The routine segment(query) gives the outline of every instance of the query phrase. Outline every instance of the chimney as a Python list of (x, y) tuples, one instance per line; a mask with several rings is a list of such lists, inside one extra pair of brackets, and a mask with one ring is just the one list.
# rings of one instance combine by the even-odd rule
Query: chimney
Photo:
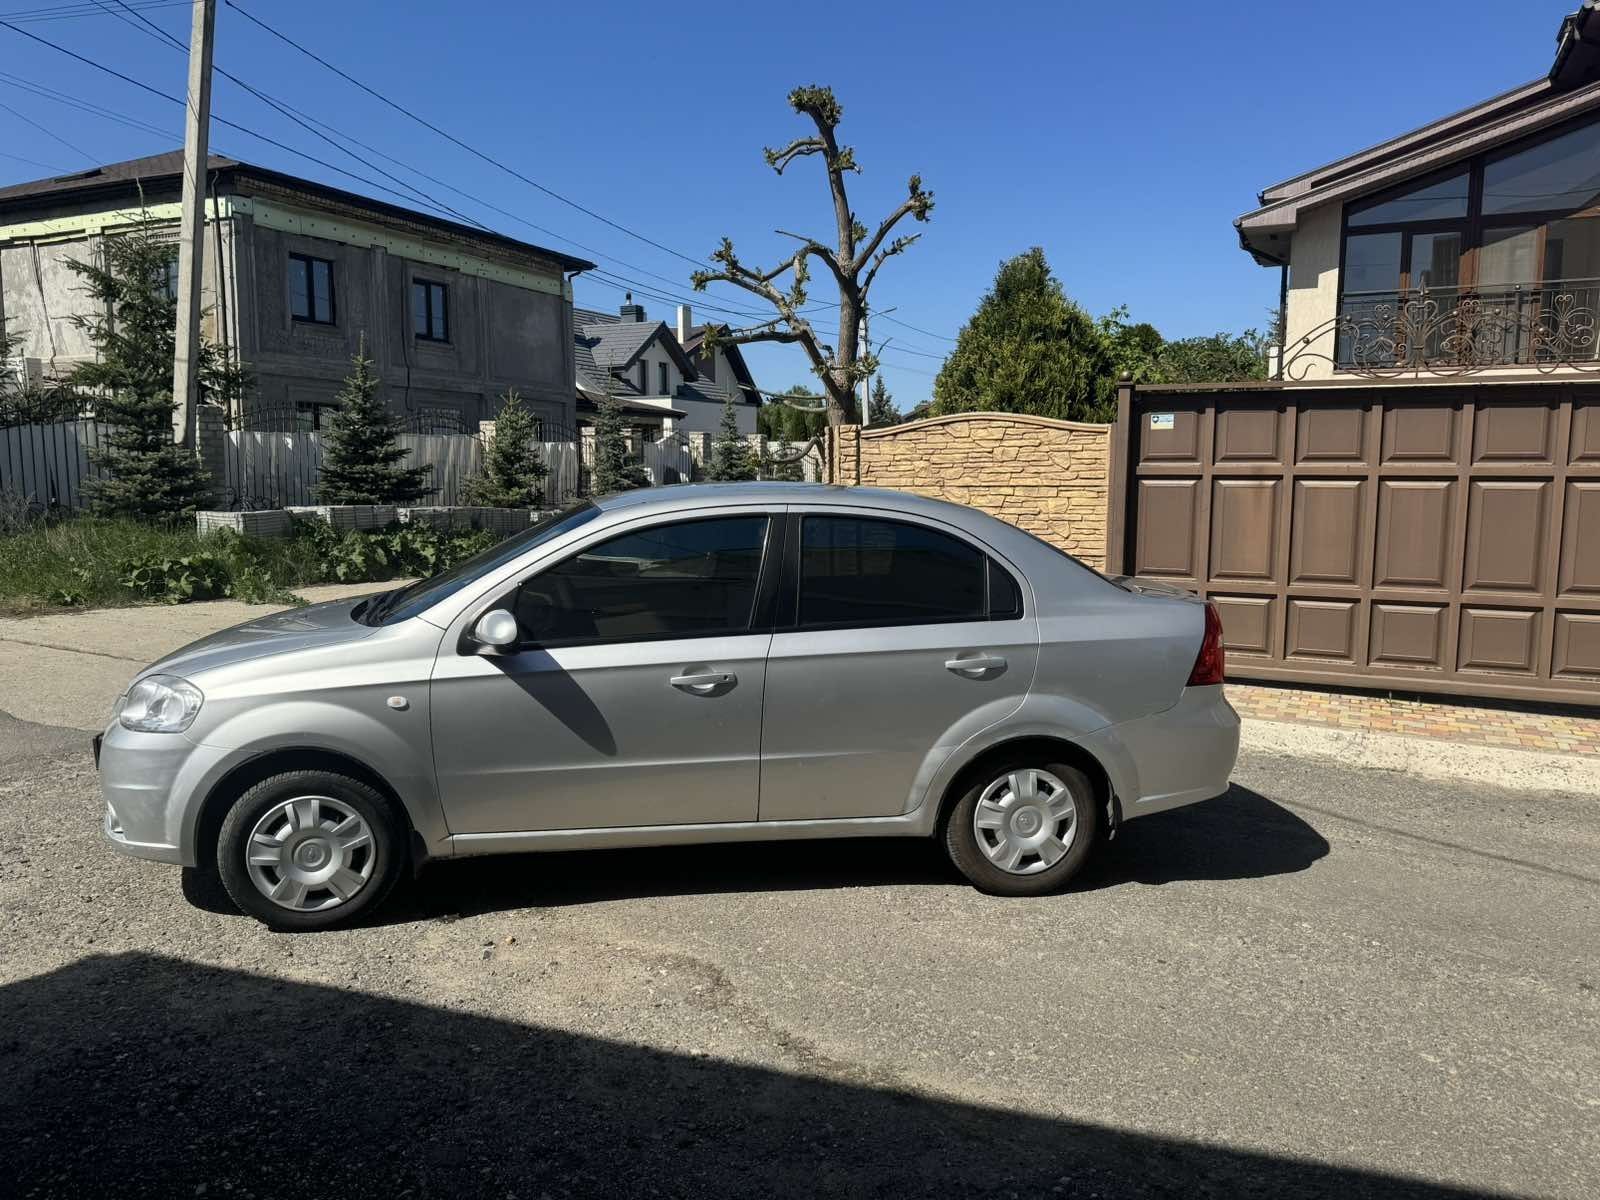
[(689, 332), (692, 326), (692, 313), (691, 306), (687, 304), (679, 304), (677, 308), (677, 335), (680, 345), (688, 344)]
[(625, 296), (625, 302), (619, 309), (619, 314), (622, 321), (627, 322), (643, 322), (646, 318), (644, 306), (634, 304), (631, 292), (627, 292)]

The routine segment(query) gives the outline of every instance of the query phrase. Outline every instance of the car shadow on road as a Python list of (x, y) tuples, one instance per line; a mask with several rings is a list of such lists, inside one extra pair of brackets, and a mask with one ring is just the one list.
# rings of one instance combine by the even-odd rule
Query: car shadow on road
[[(374, 919), (391, 922), (485, 913), (525, 907), (557, 907), (644, 897), (720, 893), (753, 893), (889, 886), (965, 886), (935, 842), (925, 839), (827, 839), (821, 840), (549, 853), (437, 862), (431, 865)], [(1302, 871), (1329, 852), (1328, 842), (1301, 818), (1249, 788), (1235, 784), (1226, 795), (1202, 804), (1125, 823), (1114, 839), (1101, 846), (1071, 890), (1084, 891), (1133, 884), (1164, 884), (1188, 880), (1250, 879)]]
[[(772, 1029), (759, 1052), (806, 1074), (656, 1048), (134, 952), (93, 958), (0, 988), (0, 1073), (0, 1194), (37, 1197), (335, 1196), (345, 1200), (410, 1196), (577, 1197), (925, 1196), (1276, 1197), (1460, 1200), (1478, 1193), (1365, 1170), (960, 1102), (906, 1087), (892, 1073), (865, 1080), (799, 1035)], [(737, 1005), (733, 994), (705, 1003)]]

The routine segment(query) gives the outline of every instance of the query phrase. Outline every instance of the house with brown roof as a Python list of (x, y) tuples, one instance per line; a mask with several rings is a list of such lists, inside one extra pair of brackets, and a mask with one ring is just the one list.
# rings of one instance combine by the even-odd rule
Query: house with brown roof
[[(538, 415), (556, 427), (575, 425), (571, 278), (594, 264), (476, 226), (379, 201), (226, 157), (212, 156), (208, 161), (206, 249), (204, 267), (205, 336), (224, 345), (254, 372), (255, 387), (237, 416), (256, 428), (319, 429), (360, 345), (374, 361), (389, 401), (417, 431), (476, 431), (506, 390), (516, 388)], [(41, 377), (60, 376), (95, 350), (73, 319), (92, 303), (69, 263), (94, 259), (104, 240), (124, 234), (143, 211), (162, 223), (164, 236), (177, 239), (182, 155), (174, 152), (0, 189), (0, 318), (20, 344), (13, 369)]]
[(1278, 374), (1289, 381), (1389, 372), (1435, 378), (1463, 372), (1573, 375), (1600, 369), (1597, 315), (1600, 311), (1600, 0), (1587, 0), (1560, 24), (1555, 55), (1543, 76), (1472, 107), (1261, 189), (1258, 207), (1235, 221), (1242, 247), (1260, 263), (1281, 269), (1285, 332)]

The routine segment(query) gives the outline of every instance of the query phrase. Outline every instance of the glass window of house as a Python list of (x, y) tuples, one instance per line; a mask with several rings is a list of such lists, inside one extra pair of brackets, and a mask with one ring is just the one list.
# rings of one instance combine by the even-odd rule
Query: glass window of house
[(1445, 289), (1457, 287), (1460, 281), (1461, 233), (1453, 232), (1414, 233), (1411, 237), (1411, 245), (1408, 278), (1410, 289)]
[(668, 395), (670, 391), (669, 382), (669, 367), (667, 363), (663, 362), (658, 364), (658, 394), (664, 396)]
[(319, 324), (334, 324), (333, 265), (331, 261), (300, 254), (290, 254), (288, 258), (288, 276), (291, 317), (297, 321)]
[(1363, 207), (1353, 207), (1347, 223), (1353, 227), (1431, 220), (1465, 218), (1468, 212), (1469, 192), (1469, 178), (1466, 170), (1450, 178), (1415, 188), (1398, 195), (1376, 201)]
[(1402, 235), (1399, 231), (1349, 236), (1346, 240), (1343, 285), (1346, 293), (1394, 292), (1399, 288), (1401, 267)]
[(424, 280), (415, 280), (412, 285), (414, 336), (422, 340), (444, 342), (449, 341), (447, 288), (445, 284)]
[(1592, 123), (1485, 164), (1482, 209), (1485, 215), (1522, 212), (1573, 212), (1593, 208), (1600, 203), (1600, 123)]

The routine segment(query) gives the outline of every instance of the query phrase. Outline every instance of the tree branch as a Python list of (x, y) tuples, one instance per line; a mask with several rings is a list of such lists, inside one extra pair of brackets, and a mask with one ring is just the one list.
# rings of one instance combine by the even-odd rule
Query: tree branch
[(820, 138), (810, 137), (796, 139), (779, 151), (769, 147), (763, 151), (766, 163), (780, 175), (795, 158), (826, 152), (827, 148)]
[[(777, 234), (800, 241), (804, 244), (804, 249), (799, 253), (804, 254), (808, 253), (821, 259), (840, 283), (848, 285), (849, 281), (839, 262), (836, 254), (829, 248), (812, 238), (780, 229), (775, 231)], [(796, 260), (790, 259), (791, 264)]]
[(927, 221), (934, 206), (932, 193), (923, 190), (920, 176), (914, 174), (910, 179), (908, 187), (909, 197), (881, 223), (878, 229), (866, 246), (851, 261), (851, 267), (857, 272), (872, 256), (897, 223), (909, 214), (919, 221)]
[(886, 260), (901, 253), (922, 236), (918, 233), (897, 238), (877, 254), (871, 267), (860, 286), (860, 293), (864, 300), (878, 271)]

